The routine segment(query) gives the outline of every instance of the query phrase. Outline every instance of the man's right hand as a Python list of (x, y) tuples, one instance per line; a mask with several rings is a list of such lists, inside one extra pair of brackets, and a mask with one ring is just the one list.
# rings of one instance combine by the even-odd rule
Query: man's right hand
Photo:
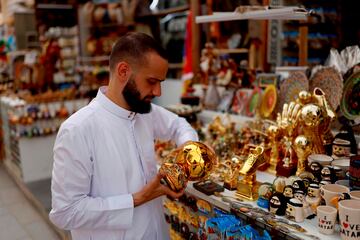
[(149, 183), (144, 186), (145, 187), (138, 192), (137, 192), (132, 195), (133, 197), (134, 205), (135, 207), (152, 200), (163, 195), (167, 195), (174, 199), (181, 197), (184, 193), (184, 188), (183, 190), (179, 192), (175, 192), (171, 190), (168, 186), (164, 185), (160, 182), (163, 177), (162, 173), (158, 173)]

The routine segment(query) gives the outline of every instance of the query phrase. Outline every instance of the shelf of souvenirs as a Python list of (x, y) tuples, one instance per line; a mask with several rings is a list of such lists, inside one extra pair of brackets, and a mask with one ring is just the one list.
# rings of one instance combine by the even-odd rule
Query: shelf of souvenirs
[[(318, 228), (317, 217), (310, 219), (306, 219), (301, 222), (297, 222), (290, 220), (283, 216), (279, 216), (269, 213), (268, 209), (259, 207), (256, 201), (250, 201), (240, 197), (235, 191), (231, 191), (225, 188), (223, 192), (218, 193), (217, 196), (213, 195), (207, 195), (194, 188), (194, 182), (189, 182), (185, 191), (185, 198), (190, 199), (184, 203), (180, 203), (182, 199), (173, 202), (178, 205), (178, 209), (172, 215), (176, 216), (178, 221), (179, 218), (190, 219), (195, 217), (199, 221), (197, 216), (204, 216), (204, 211), (206, 218), (214, 217), (214, 210), (219, 209), (223, 211), (227, 214), (234, 214), (246, 224), (251, 224), (255, 229), (262, 230), (266, 230), (272, 235), (273, 239), (287, 239), (291, 240), (310, 239), (325, 239), (334, 240), (340, 238), (340, 227), (336, 225), (334, 234), (330, 235), (325, 235), (319, 232)], [(259, 182), (266, 183), (273, 183), (275, 179), (275, 176), (266, 172), (257, 171), (256, 175)], [(186, 211), (190, 218), (181, 216), (179, 211)], [(189, 226), (192, 223), (185, 220), (184, 223)], [(165, 203), (166, 214), (170, 212), (167, 208)], [(199, 226), (195, 224), (195, 231), (197, 231)]]
[(35, 102), (29, 103), (19, 98), (2, 96), (0, 101), (1, 101), (2, 108), (6, 109), (7, 119), (2, 119), (8, 122), (10, 138), (18, 139), (24, 137), (30, 138), (50, 135), (56, 133), (61, 124), (66, 118), (79, 109), (88, 104), (89, 100), (88, 98), (77, 99), (57, 101), (56, 100), (45, 102)]
[(189, 10), (189, 6), (190, 5), (186, 4), (182, 6), (173, 7), (165, 9), (157, 10), (155, 12), (155, 10), (147, 14), (143, 14), (137, 17), (143, 18), (142, 17), (156, 16), (159, 17), (167, 16), (166, 15), (175, 13), (182, 12)]

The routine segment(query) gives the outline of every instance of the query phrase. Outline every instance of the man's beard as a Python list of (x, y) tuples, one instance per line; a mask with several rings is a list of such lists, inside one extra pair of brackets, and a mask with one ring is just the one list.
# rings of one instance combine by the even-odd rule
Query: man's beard
[(149, 113), (151, 110), (151, 102), (145, 100), (146, 96), (144, 99), (141, 99), (141, 95), (137, 88), (134, 77), (132, 76), (131, 76), (124, 88), (122, 93), (124, 98), (129, 106), (131, 111), (138, 113)]

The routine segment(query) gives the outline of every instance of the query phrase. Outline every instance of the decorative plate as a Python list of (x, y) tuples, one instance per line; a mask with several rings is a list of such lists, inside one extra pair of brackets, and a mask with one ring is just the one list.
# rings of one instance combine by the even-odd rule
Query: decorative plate
[(277, 101), (277, 91), (275, 85), (268, 85), (263, 93), (260, 105), (260, 114), (262, 117), (267, 118), (272, 114), (275, 108)]
[(246, 108), (246, 115), (250, 117), (256, 116), (255, 115), (256, 110), (259, 105), (259, 102), (261, 98), (261, 89), (259, 88), (255, 88), (252, 93), (250, 97), (249, 98)]
[(231, 110), (234, 113), (238, 114), (242, 114), (244, 112), (245, 106), (246, 108), (250, 95), (251, 97), (252, 91), (251, 89), (240, 89), (238, 90), (237, 90), (234, 96), (232, 105)]
[(310, 89), (312, 92), (314, 88), (317, 87), (321, 88), (324, 91), (326, 98), (333, 109), (335, 111), (340, 104), (340, 102), (342, 97), (343, 89), (343, 80), (341, 75), (335, 68), (331, 67), (324, 67), (317, 71), (310, 80)]
[(307, 77), (304, 72), (299, 71), (295, 71), (290, 73), (288, 78), (284, 79), (280, 85), (280, 92), (279, 107), (278, 111), (281, 111), (284, 104), (286, 103), (290, 103), (291, 101), (295, 101), (298, 97), (299, 92), (304, 90), (308, 91), (309, 89), (309, 82)]
[(345, 117), (351, 120), (355, 120), (356, 118), (360, 116), (360, 72), (356, 72), (347, 79), (344, 86), (343, 95), (341, 101), (341, 105), (340, 107)]

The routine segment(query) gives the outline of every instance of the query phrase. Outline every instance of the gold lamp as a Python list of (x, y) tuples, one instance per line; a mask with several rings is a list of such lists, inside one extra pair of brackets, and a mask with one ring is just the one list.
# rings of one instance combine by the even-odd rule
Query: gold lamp
[(167, 184), (171, 189), (175, 191), (179, 191), (185, 188), (187, 181), (198, 181), (206, 179), (209, 175), (214, 169), (217, 164), (217, 157), (215, 153), (211, 148), (204, 144), (200, 142), (193, 141), (189, 141), (178, 148), (174, 150), (176, 155), (174, 163), (163, 163), (159, 171), (164, 175), (164, 179)]

